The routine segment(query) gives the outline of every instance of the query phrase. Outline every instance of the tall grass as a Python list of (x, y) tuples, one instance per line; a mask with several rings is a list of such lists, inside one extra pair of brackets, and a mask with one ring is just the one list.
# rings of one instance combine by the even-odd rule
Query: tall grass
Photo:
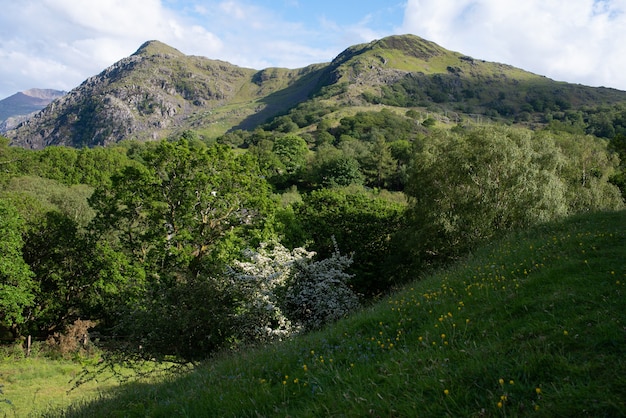
[(320, 332), (308, 334), (286, 342), (211, 359), (188, 374), (152, 384), (130, 383), (93, 401), (74, 404), (50, 414), (74, 417), (197, 416), (234, 417), (282, 416), (312, 417), (327, 416), (587, 416), (626, 416), (626, 222), (626, 211), (582, 216), (514, 235), (482, 248), (455, 265), (425, 277), (379, 303)]

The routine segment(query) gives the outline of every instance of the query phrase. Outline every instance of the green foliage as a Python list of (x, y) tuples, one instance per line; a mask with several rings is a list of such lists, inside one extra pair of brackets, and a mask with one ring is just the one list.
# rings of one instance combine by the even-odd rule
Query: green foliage
[[(59, 332), (81, 317), (109, 323), (116, 314), (116, 309), (121, 303), (115, 299), (121, 289), (129, 287), (133, 279), (130, 269), (126, 270), (124, 276), (119, 275), (121, 267), (103, 247), (92, 240), (89, 234), (82, 232), (75, 221), (59, 212), (50, 211), (25, 233), (24, 259), (30, 267), (38, 284), (35, 294), (35, 306), (32, 310), (28, 328), (33, 335), (43, 338), (54, 332)], [(129, 293), (125, 295), (130, 303), (132, 295)]]
[(36, 284), (33, 280), (33, 275), (29, 267), (24, 261), (22, 253), (23, 242), (22, 238), (23, 222), (17, 211), (10, 202), (0, 198), (0, 326), (15, 329), (26, 320), (25, 309), (33, 306)]
[(354, 116), (342, 118), (339, 125), (334, 131), (335, 137), (339, 138), (343, 135), (348, 135), (364, 141), (375, 141), (380, 135), (389, 140), (409, 140), (413, 138), (418, 130), (417, 126), (414, 121), (406, 117), (394, 113), (387, 109), (376, 112), (358, 112)]
[(267, 236), (274, 204), (269, 197), (269, 188), (250, 155), (235, 156), (226, 146), (194, 147), (182, 139), (175, 143), (160, 141), (139, 154), (144, 165), (127, 167), (112, 179), (112, 185), (98, 188), (91, 199), (97, 214), (93, 224), (100, 237), (144, 273), (146, 279), (134, 293), (138, 295), (127, 304), (116, 332), (131, 336), (131, 341), (142, 341), (142, 356), (176, 355), (184, 359), (195, 359), (205, 356), (227, 342), (234, 332), (231, 314), (235, 296), (220, 276), (221, 265), (233, 257), (242, 246), (250, 245)]
[(284, 136), (280, 136), (275, 139), (273, 144), (272, 151), (278, 158), (287, 176), (296, 177), (299, 173), (304, 171), (306, 166), (307, 157), (309, 150), (306, 142), (305, 142), (300, 136), (289, 134)]
[(53, 146), (37, 151), (29, 150), (13, 147), (0, 143), (0, 167), (2, 167), (2, 178), (6, 181), (11, 178), (23, 176), (38, 177), (49, 179), (65, 185), (74, 185), (81, 184), (95, 186), (108, 182), (112, 173), (127, 165), (132, 163), (127, 156), (127, 149), (121, 146), (117, 147), (97, 147), (90, 149), (85, 148), (78, 150), (73, 148), (58, 146)]
[(410, 234), (402, 235), (411, 243), (413, 251), (423, 257), (459, 255), (479, 242), (490, 239), (503, 231), (522, 229), (534, 224), (544, 222), (582, 211), (616, 209), (623, 207), (623, 201), (617, 188), (608, 181), (616, 166), (616, 162), (606, 150), (606, 142), (591, 137), (564, 135), (555, 137), (542, 133), (536, 134), (520, 129), (492, 126), (453, 132), (442, 132), (422, 140), (419, 144), (406, 193), (411, 197), (409, 217), (412, 227)]
[(342, 155), (338, 155), (321, 162), (319, 166), (314, 168), (315, 172), (315, 182), (325, 187), (331, 187), (355, 185), (362, 185), (364, 181), (364, 176), (361, 171), (359, 163), (355, 158)]
[(410, 222), (417, 242), (412, 241), (415, 250), (424, 257), (426, 253), (436, 255), (452, 255), (467, 250), (477, 243), (491, 238), (499, 232), (527, 227), (535, 223), (559, 218), (568, 213), (565, 185), (558, 172), (562, 163), (562, 157), (555, 143), (548, 140), (534, 141), (529, 131), (497, 127), (485, 127), (458, 134), (441, 132), (420, 142), (406, 193), (411, 197)]
[[(608, 144), (606, 140), (600, 139), (592, 136), (557, 134), (555, 140), (565, 157), (561, 171), (561, 176), (568, 186), (567, 191), (567, 200), (572, 213), (591, 210), (619, 209), (623, 207), (624, 201), (619, 189), (609, 181), (619, 169), (619, 160), (617, 155), (609, 152), (607, 148)], [(537, 136), (543, 140), (542, 135)]]
[(246, 155), (237, 157), (225, 147), (191, 148), (185, 140), (175, 143), (161, 142), (146, 150), (140, 157), (146, 162), (144, 166), (128, 167), (112, 179), (112, 186), (99, 188), (94, 194), (92, 202), (98, 213), (95, 224), (100, 230), (115, 230), (123, 232), (118, 237), (118, 243), (124, 251), (152, 269), (176, 271), (177, 266), (191, 266), (201, 272), (204, 257), (212, 254), (218, 242), (233, 230), (242, 231), (258, 227), (261, 213), (270, 208), (267, 184), (261, 179), (253, 161)]
[(354, 275), (350, 282), (356, 292), (369, 297), (388, 290), (393, 282), (393, 267), (385, 262), (391, 254), (392, 250), (390, 238), (402, 228), (403, 205), (372, 196), (361, 190), (352, 191), (339, 188), (317, 190), (303, 196), (303, 203), (295, 205), (293, 222), (297, 225), (292, 225), (290, 230), (292, 234), (285, 237), (285, 241), (297, 246), (310, 241), (310, 248), (322, 258), (331, 257), (336, 248), (330, 237), (334, 237), (337, 246), (346, 254), (353, 254), (354, 262), (348, 272)]
[(13, 201), (28, 225), (36, 224), (44, 218), (47, 212), (53, 211), (61, 213), (71, 219), (82, 227), (86, 227), (95, 214), (87, 202), (92, 193), (94, 188), (83, 184), (68, 186), (54, 180), (32, 176), (11, 177), (1, 194)]

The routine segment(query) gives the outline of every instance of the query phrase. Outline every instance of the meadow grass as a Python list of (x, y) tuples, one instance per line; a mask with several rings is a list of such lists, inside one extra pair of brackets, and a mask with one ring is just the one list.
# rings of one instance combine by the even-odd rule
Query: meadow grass
[(473, 255), (417, 281), (380, 302), (325, 329), (272, 345), (214, 357), (185, 375), (176, 375), (155, 383), (131, 383), (101, 393), (97, 398), (58, 408), (46, 416), (91, 417), (152, 417), (205, 416), (228, 417), (288, 416), (307, 417), (332, 416), (549, 416), (626, 416), (626, 224), (626, 211), (581, 216), (513, 235), (478, 249)]
[(9, 357), (3, 357), (0, 363), (0, 383), (3, 392), (0, 396), (0, 412), (0, 417), (12, 417), (37, 416), (43, 411), (56, 409), (67, 406), (72, 402), (86, 398), (93, 399), (100, 391), (109, 385), (99, 382), (90, 382), (76, 391), (68, 392), (71, 387), (71, 381), (81, 373), (82, 369), (81, 364), (75, 361), (63, 360), (53, 360), (41, 357), (27, 358), (20, 358), (13, 355)]

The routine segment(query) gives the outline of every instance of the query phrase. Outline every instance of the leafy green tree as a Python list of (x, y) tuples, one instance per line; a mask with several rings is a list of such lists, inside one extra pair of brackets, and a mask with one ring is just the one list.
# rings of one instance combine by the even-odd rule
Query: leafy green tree
[[(25, 236), (24, 259), (30, 267), (38, 284), (35, 294), (35, 301), (28, 327), (31, 333), (44, 337), (62, 330), (78, 319), (97, 320), (109, 324), (118, 313), (117, 307), (121, 305), (116, 299), (122, 289), (134, 281), (131, 268), (120, 264), (119, 260), (105, 248), (92, 240), (90, 235), (82, 231), (73, 219), (57, 211), (49, 211), (37, 224), (31, 225)], [(125, 298), (132, 299), (132, 294), (126, 293)], [(125, 271), (124, 277), (119, 273)]]
[(119, 145), (117, 146), (84, 148), (78, 151), (75, 164), (76, 183), (88, 185), (95, 187), (104, 184), (108, 184), (112, 175), (124, 167), (132, 163), (127, 154), (127, 149)]
[(409, 222), (411, 227), (402, 237), (411, 247), (411, 251), (419, 257), (446, 256), (455, 255), (467, 250), (478, 242), (491, 238), (499, 232), (525, 227), (534, 223), (556, 219), (568, 213), (565, 184), (558, 174), (564, 158), (555, 143), (548, 138), (542, 141), (535, 141), (529, 131), (496, 126), (489, 126), (458, 133), (441, 131), (420, 141), (406, 192), (410, 198)]
[(121, 247), (139, 261), (157, 270), (175, 269), (179, 266), (193, 266), (200, 270), (206, 256), (213, 254), (221, 239), (233, 232), (253, 229), (257, 220), (262, 224), (261, 214), (273, 206), (269, 199), (269, 189), (253, 160), (245, 155), (236, 157), (227, 147), (216, 145), (208, 148), (192, 149), (186, 141), (182, 140), (176, 143), (162, 142), (142, 155), (145, 166), (125, 168), (120, 174), (113, 177), (111, 186), (97, 189), (91, 201), (97, 211), (95, 225), (101, 230), (120, 230), (117, 238)]
[(306, 163), (307, 154), (309, 152), (307, 144), (300, 136), (290, 134), (288, 135), (280, 136), (275, 139), (273, 145), (272, 152), (277, 155), (283, 166), (287, 174), (292, 175), (303, 169)]
[(363, 163), (363, 170), (366, 177), (366, 183), (371, 186), (381, 188), (389, 188), (392, 182), (394, 174), (398, 165), (397, 161), (393, 158), (389, 144), (385, 140), (383, 136), (378, 136), (375, 141), (371, 145), (370, 153)]
[[(554, 139), (562, 151), (565, 157), (560, 173), (561, 177), (567, 185), (567, 198), (570, 212), (574, 213), (591, 210), (615, 210), (623, 207), (624, 201), (619, 188), (610, 182), (611, 177), (619, 172), (619, 159), (617, 154), (609, 152), (606, 140), (587, 135), (560, 133), (554, 135)], [(546, 135), (540, 136), (542, 141), (546, 139)]]
[(232, 311), (235, 295), (221, 276), (222, 265), (239, 250), (271, 235), (271, 231), (265, 226), (271, 223), (274, 203), (269, 197), (269, 187), (253, 159), (248, 155), (236, 156), (227, 146), (192, 147), (184, 139), (174, 143), (162, 141), (147, 149), (141, 154), (142, 166), (129, 166), (112, 178), (112, 185), (97, 189), (91, 200), (97, 214), (94, 220), (94, 228), (109, 245), (145, 272), (145, 284), (140, 285), (138, 302), (126, 306), (118, 331), (143, 341), (142, 356), (173, 354), (185, 359), (202, 357), (224, 344), (233, 334)]
[(610, 182), (618, 187), (622, 194), (623, 199), (626, 201), (626, 134), (619, 134), (613, 138), (609, 144), (609, 149), (619, 156), (620, 163), (616, 172), (610, 177)]
[(362, 185), (365, 178), (361, 170), (359, 163), (355, 158), (343, 155), (339, 155), (321, 163), (321, 165), (315, 168), (315, 181), (325, 187), (330, 187), (356, 185)]
[(22, 252), (23, 242), (22, 237), (23, 223), (16, 209), (6, 200), (0, 198), (0, 326), (11, 329), (16, 335), (19, 331), (18, 326), (26, 321), (28, 314), (24, 311), (33, 305), (36, 285), (29, 267), (24, 261)]
[(399, 140), (395, 141), (392, 141), (389, 145), (392, 157), (393, 157), (397, 164), (396, 168), (390, 181), (389, 189), (394, 190), (404, 190), (404, 187), (407, 181), (408, 176), (407, 171), (412, 158), (412, 143), (406, 140)]

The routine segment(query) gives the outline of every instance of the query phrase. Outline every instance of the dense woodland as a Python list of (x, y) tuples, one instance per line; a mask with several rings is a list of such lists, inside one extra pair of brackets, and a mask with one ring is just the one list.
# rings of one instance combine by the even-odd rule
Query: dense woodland
[[(504, 232), (582, 212), (623, 208), (626, 176), (626, 111), (617, 106), (611, 108), (551, 112), (540, 129), (469, 121), (445, 124), (412, 110), (403, 114), (386, 109), (356, 113), (333, 124), (321, 118), (329, 109), (299, 107), (253, 131), (234, 131), (210, 140), (190, 130), (167, 140), (151, 142), (126, 141), (114, 146), (77, 149), (53, 146), (38, 151), (12, 147), (5, 138), (0, 145), (0, 326), (4, 343), (29, 335), (56, 343), (76, 324), (88, 324), (92, 338), (103, 348), (145, 358), (165, 358), (185, 361), (201, 359), (218, 350), (282, 338), (322, 326), (379, 297), (430, 268), (471, 251), (473, 247)], [(384, 101), (401, 100), (399, 87), (389, 91)], [(298, 130), (313, 123), (314, 130)]]

